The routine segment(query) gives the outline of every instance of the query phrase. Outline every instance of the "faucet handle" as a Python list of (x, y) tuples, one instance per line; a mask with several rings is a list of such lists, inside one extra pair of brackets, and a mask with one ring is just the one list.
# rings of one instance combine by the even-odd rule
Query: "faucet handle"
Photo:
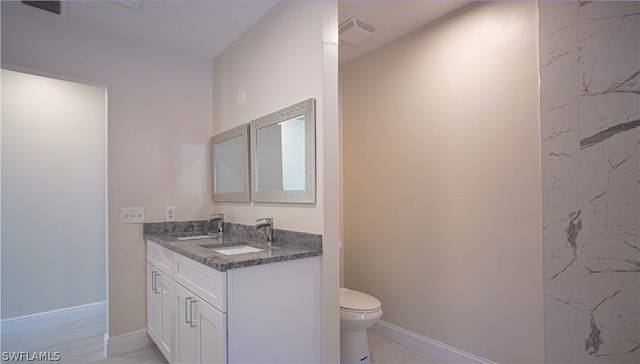
[(214, 213), (209, 216), (209, 219), (214, 219), (212, 218), (221, 217), (219, 218), (224, 219), (224, 213)]
[(255, 221), (258, 222), (264, 221), (271, 224), (272, 226), (273, 224), (273, 218), (269, 217), (263, 217), (265, 218), (260, 218)]
[(218, 232), (221, 234), (223, 231), (224, 227), (226, 224), (223, 213), (215, 213), (209, 216), (209, 223), (216, 221), (218, 222)]
[(270, 247), (272, 240), (273, 242), (273, 234), (275, 230), (273, 226), (273, 218), (268, 217), (270, 218), (260, 218), (255, 221), (259, 224), (254, 226), (254, 229), (263, 228), (267, 229), (266, 230), (266, 239)]

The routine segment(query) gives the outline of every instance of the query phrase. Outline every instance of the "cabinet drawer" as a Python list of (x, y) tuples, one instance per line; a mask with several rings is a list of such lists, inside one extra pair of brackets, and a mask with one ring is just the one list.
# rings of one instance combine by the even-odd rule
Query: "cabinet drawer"
[(185, 257), (175, 253), (174, 258), (174, 278), (176, 281), (214, 307), (223, 312), (227, 312), (227, 301), (226, 297), (227, 285), (226, 272), (221, 272)]
[(170, 250), (163, 247), (147, 239), (147, 261), (155, 267), (170, 277), (173, 277), (173, 259), (174, 253)]

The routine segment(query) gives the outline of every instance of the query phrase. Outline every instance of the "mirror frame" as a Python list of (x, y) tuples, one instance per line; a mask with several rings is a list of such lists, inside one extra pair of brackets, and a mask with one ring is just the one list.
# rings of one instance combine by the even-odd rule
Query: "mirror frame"
[[(257, 119), (250, 122), (251, 168), (251, 197), (254, 202), (273, 202), (296, 203), (316, 203), (316, 173), (315, 150), (315, 98), (310, 98)], [(296, 117), (304, 114), (305, 146), (305, 190), (279, 191), (261, 191), (257, 190), (257, 133), (258, 129), (264, 128)]]
[[(250, 202), (249, 163), (248, 153), (249, 147), (249, 123), (245, 123), (210, 138), (211, 173), (212, 202)], [(241, 136), (243, 140), (243, 156), (242, 156), (244, 176), (243, 177), (243, 191), (241, 192), (215, 193), (215, 157), (214, 146), (219, 143)]]

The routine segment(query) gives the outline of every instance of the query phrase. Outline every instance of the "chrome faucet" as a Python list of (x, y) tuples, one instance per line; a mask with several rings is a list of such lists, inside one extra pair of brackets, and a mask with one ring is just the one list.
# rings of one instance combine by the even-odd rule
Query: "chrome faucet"
[(208, 221), (209, 225), (211, 222), (217, 221), (218, 225), (218, 232), (221, 234), (223, 231), (224, 225), (225, 223), (224, 218), (224, 214), (220, 213), (216, 214), (214, 214), (209, 217)]
[(255, 221), (257, 223), (254, 227), (254, 229), (266, 228), (266, 231), (268, 245), (272, 245), (271, 244), (273, 240), (273, 234), (275, 229), (273, 227), (273, 218), (261, 218)]

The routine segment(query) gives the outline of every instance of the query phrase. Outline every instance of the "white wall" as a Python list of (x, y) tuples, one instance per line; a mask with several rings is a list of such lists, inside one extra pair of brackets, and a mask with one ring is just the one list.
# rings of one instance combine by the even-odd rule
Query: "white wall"
[(2, 86), (2, 198), (3, 224), (2, 235), (2, 319), (106, 301), (106, 91), (104, 87), (87, 85), (2, 69)]
[[(284, 2), (277, 5), (248, 32), (229, 47), (214, 61), (214, 110), (213, 129), (216, 134), (311, 97), (316, 98), (316, 170), (317, 200), (315, 204), (296, 205), (292, 204), (228, 203), (214, 203), (213, 210), (224, 213), (226, 219), (234, 223), (253, 224), (258, 217), (273, 217), (276, 228), (317, 233), (323, 234), (322, 278), (323, 282), (323, 362), (339, 362), (338, 272), (339, 206), (339, 177), (337, 91), (337, 4), (333, 2)], [(240, 108), (237, 104), (237, 93), (242, 90), (246, 92), (246, 103)]]
[[(214, 62), (214, 116), (213, 129), (216, 134), (311, 97), (316, 97), (318, 115), (322, 114), (322, 27), (321, 16), (306, 9), (315, 7), (310, 4), (289, 4), (289, 6), (277, 6), (247, 33), (224, 51)], [(224, 212), (227, 220), (238, 223), (253, 224), (258, 217), (273, 216), (277, 228), (321, 233), (323, 225), (322, 165), (318, 163), (317, 174), (318, 186), (317, 203), (313, 205), (274, 205), (256, 204), (247, 205), (215, 203), (214, 210)], [(322, 155), (322, 120), (316, 124), (317, 156)], [(236, 96), (242, 89), (246, 94), (246, 102), (242, 107), (237, 107)]]
[(507, 363), (539, 363), (544, 362), (542, 266), (542, 229), (537, 46), (537, 5), (533, 2), (495, 2), (474, 6), (394, 42), (341, 67), (343, 123), (345, 286), (372, 294), (381, 300), (384, 313), (382, 320), (490, 360)]
[(120, 207), (145, 206), (147, 221), (164, 221), (164, 206), (175, 206), (178, 220), (205, 219), (211, 207), (208, 150), (208, 142), (212, 132), (212, 77), (211, 62), (201, 60), (116, 37), (101, 34), (7, 6), (2, 7), (2, 63), (108, 85), (108, 145), (109, 293), (109, 330), (112, 337), (145, 328), (145, 275), (144, 270), (145, 248), (141, 225), (119, 225)]

